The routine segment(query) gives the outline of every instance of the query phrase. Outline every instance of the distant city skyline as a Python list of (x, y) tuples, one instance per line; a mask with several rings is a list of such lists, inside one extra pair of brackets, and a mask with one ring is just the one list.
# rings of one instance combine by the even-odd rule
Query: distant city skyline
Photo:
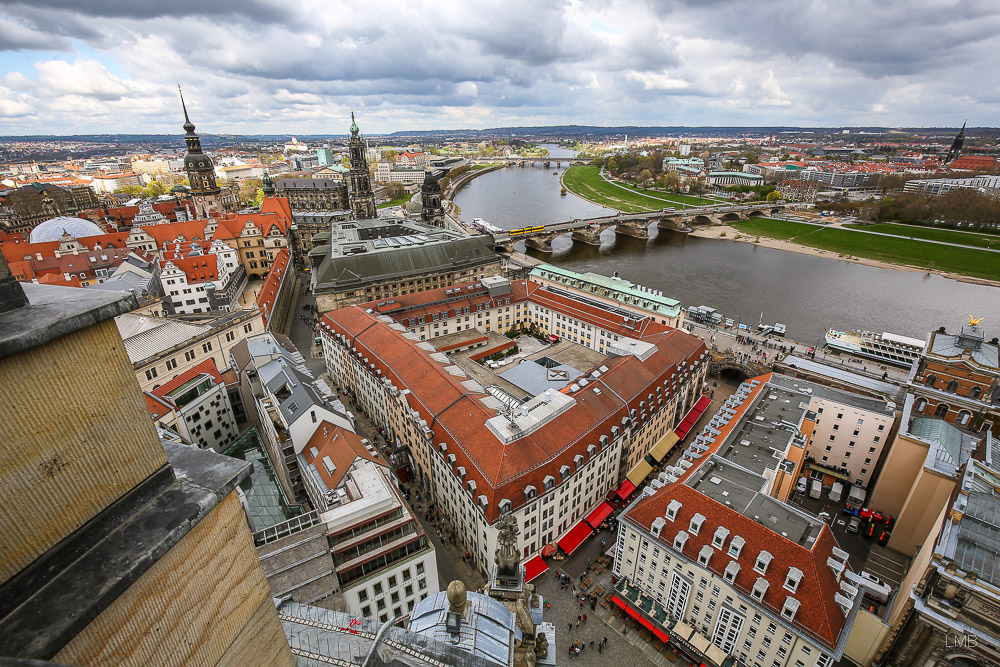
[(1000, 75), (988, 64), (1000, 45), (1000, 7), (988, 2), (779, 2), (750, 6), (731, 0), (651, 3), (629, 0), (596, 3), (438, 3), (427, 6), (391, 1), (374, 6), (348, 2), (282, 4), (268, 0), (120, 4), (103, 0), (81, 4), (57, 0), (7, 3), (0, 13), (0, 134), (179, 133), (183, 118), (175, 84), (183, 85), (192, 120), (204, 134), (346, 134), (353, 108), (363, 133), (569, 124), (607, 126), (956, 126), (968, 117), (970, 127), (995, 125), (1000, 113)]

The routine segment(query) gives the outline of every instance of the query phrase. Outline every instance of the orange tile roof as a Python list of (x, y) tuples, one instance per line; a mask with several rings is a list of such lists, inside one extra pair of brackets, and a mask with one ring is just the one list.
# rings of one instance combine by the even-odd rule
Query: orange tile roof
[[(330, 491), (339, 486), (344, 476), (359, 457), (383, 465), (387, 464), (375, 454), (369, 452), (358, 434), (323, 420), (306, 444), (302, 452), (308, 463), (314, 465)], [(324, 457), (329, 457), (335, 468), (332, 475), (327, 469), (323, 462)], [(315, 447), (316, 453), (312, 454)]]
[(284, 220), (279, 225), (283, 232), (287, 232), (292, 222), (292, 213), (289, 201), (287, 197), (270, 196), (263, 199), (260, 210), (261, 214), (271, 213), (275, 213), (279, 219)]
[[(662, 527), (660, 541), (672, 547), (674, 538), (680, 530), (687, 530), (689, 537), (681, 553), (696, 563), (702, 546), (711, 545), (717, 527), (724, 526), (730, 531), (729, 539), (738, 535), (746, 541), (738, 559), (717, 551), (708, 564), (707, 568), (721, 576), (729, 562), (735, 560), (741, 565), (734, 582), (735, 587), (749, 594), (759, 576), (770, 583), (762, 601), (764, 607), (780, 615), (786, 596), (793, 596), (802, 603), (796, 613), (793, 623), (803, 628), (828, 647), (835, 648), (845, 624), (845, 616), (833, 597), (840, 589), (837, 577), (827, 564), (827, 559), (833, 557), (833, 550), (837, 545), (829, 526), (824, 525), (811, 549), (802, 546), (734, 510), (711, 499), (679, 481), (660, 488), (653, 496), (640, 497), (623, 516), (623, 520), (638, 526), (650, 534), (653, 520), (665, 516), (667, 505), (675, 499), (682, 503), (676, 519)], [(789, 567), (795, 567), (804, 573), (794, 594), (783, 587)], [(759, 552), (766, 550), (774, 557), (763, 576), (753, 570)], [(705, 523), (695, 536), (689, 529), (690, 520), (697, 512), (705, 516)]]
[(37, 279), (40, 284), (65, 286), (74, 287), (82, 287), (82, 284), (79, 278), (75, 276), (71, 276), (69, 280), (65, 278), (64, 274), (52, 272), (53, 273), (45, 273), (39, 276)]
[(166, 383), (152, 390), (155, 395), (166, 400), (168, 394), (189, 381), (202, 374), (209, 374), (215, 379), (216, 383), (222, 383), (223, 379), (215, 363), (214, 359), (208, 358), (190, 369), (166, 382)]
[(145, 399), (147, 407), (153, 419), (157, 419), (171, 412), (174, 408), (173, 404), (147, 391), (143, 391), (143, 395)]
[[(577, 404), (528, 435), (504, 446), (484, 424), (496, 414), (479, 400), (484, 394), (473, 394), (460, 383), (467, 378), (452, 376), (423, 349), (361, 306), (353, 306), (328, 313), (322, 320), (327, 331), (343, 335), (398, 387), (410, 389), (411, 405), (435, 432), (435, 443), (444, 442), (456, 459), (455, 465), (465, 466), (468, 480), (476, 481), (476, 495), (485, 495), (489, 504), (485, 516), (491, 522), (499, 516), (498, 501), (509, 499), (515, 508), (527, 502), (523, 491), (529, 484), (540, 490), (547, 474), (559, 479), (559, 469), (566, 464), (575, 469), (574, 456), (587, 456), (587, 445), (600, 446), (600, 435), (610, 435), (612, 427), (620, 424), (653, 390), (677, 373), (679, 361), (695, 362), (706, 349), (702, 340), (681, 331), (659, 326), (660, 332), (647, 334), (642, 340), (656, 345), (656, 350), (644, 363), (633, 356), (609, 358), (602, 363), (610, 370), (573, 396)], [(591, 388), (602, 385), (609, 390), (596, 394)]]
[(287, 248), (282, 248), (277, 254), (257, 296), (257, 303), (261, 311), (263, 321), (266, 326), (269, 319), (284, 275), (288, 264), (289, 256)]
[(171, 264), (183, 271), (186, 275), (188, 283), (197, 283), (218, 280), (218, 271), (217, 256), (214, 254), (208, 254), (191, 257), (182, 257), (166, 260)]
[(163, 223), (145, 226), (141, 228), (156, 241), (158, 248), (162, 248), (167, 242), (174, 241), (181, 237), (187, 240), (206, 239), (205, 227), (208, 220), (190, 220), (183, 222)]

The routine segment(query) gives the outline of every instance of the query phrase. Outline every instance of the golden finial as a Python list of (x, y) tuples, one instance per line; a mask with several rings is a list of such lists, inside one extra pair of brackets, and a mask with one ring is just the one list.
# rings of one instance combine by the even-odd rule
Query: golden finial
[(979, 324), (986, 317), (981, 317), (977, 319), (970, 315), (969, 318), (969, 325), (972, 326), (978, 326)]

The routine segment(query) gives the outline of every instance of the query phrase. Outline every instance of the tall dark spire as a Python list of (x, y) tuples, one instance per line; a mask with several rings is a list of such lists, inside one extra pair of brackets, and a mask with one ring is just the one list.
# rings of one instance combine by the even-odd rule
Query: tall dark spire
[(371, 185), (371, 180), (363, 141), (360, 136), (358, 128), (352, 111), (351, 137), (348, 142), (348, 148), (350, 164), (350, 171), (348, 176), (349, 190), (349, 199), (355, 219), (372, 219), (377, 217), (375, 200)]
[(183, 95), (180, 84), (178, 84), (178, 89), (180, 96), (184, 113), (185, 121), (183, 128), (188, 134), (193, 134), (195, 129), (194, 124), (190, 121), (184, 100)]
[(954, 140), (945, 160), (944, 164), (949, 164), (953, 161), (958, 158), (962, 151), (964, 146), (965, 128), (968, 120), (964, 121), (960, 131)]
[(265, 170), (262, 177), (262, 191), (265, 196), (273, 196), (275, 193), (275, 188), (271, 179), (267, 171)]
[(353, 136), (357, 136), (359, 133), (359, 129), (355, 121), (355, 115), (352, 109), (351, 116), (352, 122), (350, 127), (350, 131)]

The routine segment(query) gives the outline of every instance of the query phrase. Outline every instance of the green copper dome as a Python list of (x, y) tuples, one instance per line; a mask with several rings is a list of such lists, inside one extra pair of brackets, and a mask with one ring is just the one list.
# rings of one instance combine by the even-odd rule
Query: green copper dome
[(359, 133), (359, 129), (356, 124), (353, 110), (351, 114), (352, 122), (350, 128), (351, 134), (356, 135)]

